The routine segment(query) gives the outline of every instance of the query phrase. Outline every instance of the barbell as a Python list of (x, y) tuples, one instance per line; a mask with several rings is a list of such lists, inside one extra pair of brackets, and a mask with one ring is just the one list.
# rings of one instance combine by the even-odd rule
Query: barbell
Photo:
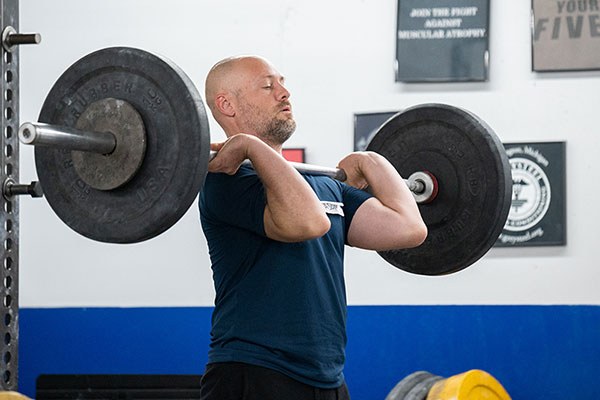
[[(191, 205), (202, 187), (211, 157), (209, 126), (203, 102), (194, 84), (178, 66), (167, 58), (138, 49), (126, 47), (100, 49), (78, 60), (60, 76), (45, 99), (37, 123), (28, 122), (21, 124), (18, 135), (21, 142), (35, 146), (35, 161), (38, 177), (50, 207), (66, 225), (87, 238), (107, 243), (134, 243), (144, 241), (163, 233), (179, 220)], [(459, 271), (478, 260), (493, 246), (505, 223), (510, 207), (512, 182), (509, 162), (502, 144), (491, 128), (475, 115), (463, 109), (443, 104), (423, 104), (406, 109), (391, 118), (381, 126), (367, 148), (385, 156), (402, 175), (416, 199), (429, 232), (426, 241), (417, 248), (378, 252), (386, 261), (405, 271), (426, 275), (440, 275)], [(292, 163), (301, 173), (325, 175), (341, 180), (346, 179), (342, 170), (299, 163)]]

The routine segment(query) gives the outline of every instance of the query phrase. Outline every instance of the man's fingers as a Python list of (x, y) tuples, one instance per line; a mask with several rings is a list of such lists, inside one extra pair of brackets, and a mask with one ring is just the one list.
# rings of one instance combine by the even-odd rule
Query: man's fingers
[(213, 151), (217, 151), (217, 152), (222, 148), (225, 143), (226, 142), (222, 142), (218, 143), (211, 143), (210, 145), (210, 149)]

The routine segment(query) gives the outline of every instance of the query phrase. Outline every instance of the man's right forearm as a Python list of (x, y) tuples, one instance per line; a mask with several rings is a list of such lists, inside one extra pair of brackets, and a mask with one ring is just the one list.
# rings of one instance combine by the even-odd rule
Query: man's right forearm
[(322, 205), (313, 190), (303, 177), (278, 153), (259, 139), (251, 137), (248, 143), (247, 156), (251, 161), (265, 188), (267, 203), (264, 217), (266, 234), (273, 239), (288, 242), (294, 242), (306, 240), (321, 236), (329, 230), (330, 223)]

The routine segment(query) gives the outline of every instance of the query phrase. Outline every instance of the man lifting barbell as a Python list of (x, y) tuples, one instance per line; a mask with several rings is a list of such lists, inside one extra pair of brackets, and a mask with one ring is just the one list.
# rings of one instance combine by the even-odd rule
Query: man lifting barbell
[[(282, 146), (296, 128), (285, 80), (268, 61), (254, 56), (228, 58), (216, 64), (207, 75), (205, 101), (228, 137), (225, 142), (210, 145), (219, 152), (208, 165), (209, 172), (200, 197), (200, 210), (203, 229), (208, 241), (216, 292), (209, 360), (201, 388), (203, 399), (349, 399), (343, 377), (344, 351), (346, 340), (346, 300), (343, 273), (344, 244), (372, 250), (384, 250), (419, 246), (425, 239), (427, 231), (411, 192), (392, 165), (383, 157), (373, 152), (352, 153), (340, 161), (339, 165), (347, 174), (347, 184), (322, 176), (302, 176), (281, 155)], [(248, 158), (254, 168), (240, 164)], [(372, 194), (360, 190), (368, 185)]]
[[(53, 86), (45, 100), (37, 123), (24, 122), (19, 130), (19, 138), (24, 143), (35, 145), (36, 168), (46, 199), (58, 217), (75, 231), (90, 239), (110, 243), (135, 243), (150, 239), (167, 230), (183, 216), (202, 189), (211, 155), (209, 125), (201, 97), (193, 83), (181, 69), (167, 58), (138, 49), (123, 46), (97, 50), (68, 67)], [(391, 265), (408, 272), (425, 275), (442, 275), (457, 272), (476, 262), (493, 246), (505, 223), (510, 208), (512, 183), (510, 166), (501, 141), (485, 122), (467, 110), (444, 104), (423, 104), (407, 108), (383, 123), (366, 149), (384, 156), (402, 176), (408, 176), (406, 182), (417, 202), (428, 231), (427, 240), (419, 247), (378, 251)], [(290, 163), (304, 174), (326, 175), (344, 182), (344, 170), (294, 163)], [(20, 187), (9, 180), (3, 184), (5, 197), (23, 192), (39, 195), (41, 186)]]
[[(345, 296), (342, 269), (344, 243), (377, 251), (387, 262), (404, 271), (425, 275), (442, 275), (457, 272), (476, 262), (493, 246), (506, 221), (510, 207), (512, 182), (509, 162), (500, 140), (486, 123), (466, 110), (443, 104), (425, 104), (407, 108), (384, 123), (369, 144), (366, 153), (354, 153), (340, 161), (340, 170), (284, 162), (280, 148), (296, 127), (282, 78), (267, 61), (256, 57), (233, 58), (216, 65), (207, 78), (207, 100), (214, 115), (229, 137), (226, 142), (212, 145), (217, 154), (211, 162), (209, 126), (201, 96), (187, 75), (169, 59), (136, 48), (114, 47), (95, 51), (70, 66), (53, 86), (43, 104), (38, 123), (24, 122), (18, 132), (21, 142), (35, 146), (36, 169), (46, 199), (58, 217), (72, 229), (90, 239), (110, 243), (135, 243), (150, 239), (167, 230), (183, 216), (200, 192), (201, 216), (212, 260), (217, 294), (210, 354), (204, 389), (206, 398), (225, 398), (217, 390), (240, 390), (230, 382), (259, 375), (270, 393), (288, 390), (301, 397), (302, 390), (346, 393), (342, 374), (344, 338)], [(24, 188), (7, 179), (3, 188), (5, 197), (23, 193), (40, 194), (39, 186)], [(369, 184), (370, 194), (357, 189)], [(227, 383), (214, 382), (224, 375)], [(398, 174), (409, 177), (404, 184)], [(280, 394), (279, 398), (298, 398)]]

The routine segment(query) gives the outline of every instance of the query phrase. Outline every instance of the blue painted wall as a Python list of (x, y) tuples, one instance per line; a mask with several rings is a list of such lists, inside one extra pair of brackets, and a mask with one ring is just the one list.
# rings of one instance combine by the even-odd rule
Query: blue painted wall
[[(348, 317), (348, 336), (346, 376), (353, 400), (381, 400), (401, 378), (417, 370), (424, 370), (447, 377), (475, 368), (487, 371), (500, 381), (514, 399), (579, 400), (600, 398), (596, 384), (600, 371), (600, 306), (350, 306)], [(63, 374), (127, 374), (201, 374), (204, 368), (209, 336), (211, 307), (190, 308), (93, 308), (21, 309), (20, 316), (19, 390), (32, 398), (35, 394), (35, 380), (39, 374), (52, 373)]]

